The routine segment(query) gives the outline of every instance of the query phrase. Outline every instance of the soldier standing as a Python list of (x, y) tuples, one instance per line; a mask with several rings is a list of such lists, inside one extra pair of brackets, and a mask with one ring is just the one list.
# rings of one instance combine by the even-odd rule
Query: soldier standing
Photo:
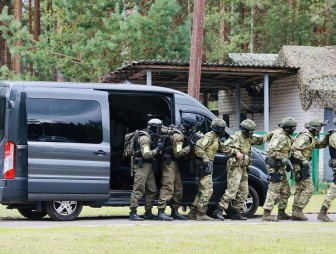
[[(157, 138), (161, 131), (162, 125), (162, 121), (154, 118), (148, 121), (146, 130), (140, 133), (138, 140), (135, 142), (139, 144), (140, 151), (135, 155), (133, 163), (134, 163), (134, 182), (130, 200), (130, 210), (131, 210), (129, 218), (131, 220), (144, 220), (137, 215), (138, 202), (145, 194), (145, 212), (144, 219), (155, 219), (155, 217), (152, 213), (153, 202), (157, 193), (157, 189), (154, 174), (152, 168), (152, 161), (158, 154), (163, 148), (164, 144), (161, 142), (154, 142)], [(153, 146), (157, 143), (155, 147)]]
[[(161, 162), (160, 164), (162, 172), (162, 179), (161, 177), (162, 186), (160, 192), (158, 203), (158, 214), (157, 218), (160, 220), (172, 221), (174, 219), (183, 220), (187, 220), (187, 217), (181, 215), (178, 211), (181, 205), (181, 201), (183, 196), (183, 191), (180, 171), (177, 162), (178, 159), (188, 154), (191, 150), (191, 146), (185, 142), (191, 130), (195, 127), (196, 123), (195, 119), (191, 117), (184, 117), (181, 122), (177, 129), (171, 130), (165, 143), (165, 147), (163, 149), (161, 157)], [(171, 217), (165, 214), (166, 202), (170, 200), (171, 202)]]
[[(290, 135), (295, 131), (297, 124), (293, 117), (285, 117), (279, 125), (280, 128), (272, 132), (272, 137), (269, 144), (267, 162), (267, 167), (270, 175), (269, 180), (269, 184), (266, 199), (263, 207), (264, 209), (264, 213), (261, 220), (268, 221), (288, 220), (292, 218), (287, 214), (285, 212), (291, 192), (286, 173), (290, 163), (289, 160), (290, 155), (290, 151), (293, 140)], [(279, 199), (278, 210), (278, 214), (277, 218), (271, 215), (272, 210), (276, 199)]]
[[(333, 173), (333, 181), (330, 183), (328, 191), (324, 200), (321, 207), (320, 212), (318, 215), (317, 219), (326, 222), (332, 222), (334, 221), (327, 216), (327, 212), (330, 207), (331, 203), (336, 197), (336, 132), (333, 130), (327, 131), (329, 132), (327, 133), (331, 135), (329, 139), (329, 148), (330, 156), (329, 165), (332, 169)], [(333, 121), (334, 125), (336, 125), (336, 117)]]
[(324, 124), (318, 120), (312, 120), (305, 124), (305, 128), (309, 130), (305, 132), (300, 132), (295, 139), (293, 144), (291, 148), (293, 164), (295, 175), (295, 195), (292, 209), (293, 211), (292, 216), (292, 220), (309, 220), (302, 211), (306, 206), (309, 202), (314, 190), (310, 169), (310, 163), (312, 152), (314, 148), (325, 148), (328, 144), (329, 135), (326, 135), (322, 141), (314, 139), (318, 135), (321, 129)]
[(248, 167), (251, 163), (251, 145), (256, 144), (261, 144), (269, 140), (268, 135), (258, 136), (253, 135), (256, 125), (253, 120), (247, 119), (240, 123), (240, 131), (231, 135), (224, 143), (225, 149), (222, 151), (230, 157), (227, 162), (227, 188), (224, 194), (218, 204), (218, 208), (214, 211), (213, 216), (221, 220), (224, 220), (223, 211), (228, 209), (232, 200), (231, 220), (246, 220), (247, 218), (242, 216), (239, 212), (243, 207), (244, 203), (248, 196)]
[(203, 138), (202, 138), (196, 142), (195, 150), (196, 160), (200, 163), (197, 163), (197, 169), (199, 177), (198, 184), (198, 192), (188, 214), (188, 219), (207, 220), (212, 220), (214, 219), (206, 215), (208, 204), (209, 201), (213, 192), (213, 183), (212, 179), (213, 167), (213, 163), (217, 150), (224, 151), (224, 144), (220, 141), (220, 137), (225, 134), (225, 130), (226, 124), (224, 120), (216, 118), (211, 123), (211, 131), (205, 134)]

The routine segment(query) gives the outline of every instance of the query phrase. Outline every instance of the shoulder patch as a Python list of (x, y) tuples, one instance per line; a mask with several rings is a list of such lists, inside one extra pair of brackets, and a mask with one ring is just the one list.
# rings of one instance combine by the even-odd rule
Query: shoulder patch
[(143, 147), (143, 149), (144, 153), (148, 153), (150, 150), (148, 143), (147, 145), (146, 143)]

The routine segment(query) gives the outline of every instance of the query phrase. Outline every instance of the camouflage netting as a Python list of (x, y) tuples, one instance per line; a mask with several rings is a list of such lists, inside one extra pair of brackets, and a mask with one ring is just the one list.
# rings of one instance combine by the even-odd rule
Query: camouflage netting
[(279, 53), (279, 57), (276, 61), (275, 65), (281, 65), (300, 68), (298, 72), (298, 81), (301, 103), (303, 110), (308, 110), (314, 100), (320, 98), (324, 107), (328, 108), (336, 112), (336, 46), (322, 47), (300, 46), (283, 46)]

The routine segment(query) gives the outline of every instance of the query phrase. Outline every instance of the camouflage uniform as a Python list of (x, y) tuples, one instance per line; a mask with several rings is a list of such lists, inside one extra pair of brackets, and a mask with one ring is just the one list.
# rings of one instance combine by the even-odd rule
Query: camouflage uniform
[[(293, 164), (295, 175), (295, 195), (293, 204), (292, 209), (293, 210), (292, 219), (297, 220), (307, 220), (309, 219), (303, 215), (302, 211), (306, 206), (309, 202), (314, 190), (312, 179), (310, 176), (304, 179), (301, 179), (300, 173), (303, 168), (302, 164), (303, 165), (308, 165), (311, 158), (312, 152), (314, 148), (324, 148), (328, 145), (328, 141), (329, 137), (327, 135), (322, 141), (316, 140), (314, 136), (311, 131), (306, 132), (300, 132), (295, 139), (293, 144), (291, 148), (292, 155), (294, 159)], [(320, 129), (322, 126), (321, 122)]]
[[(268, 135), (260, 136), (244, 137), (242, 131), (240, 131), (230, 136), (225, 142), (223, 152), (230, 156), (227, 163), (227, 188), (224, 194), (218, 204), (219, 210), (227, 210), (232, 200), (232, 207), (236, 212), (241, 210), (248, 196), (248, 174), (247, 169), (251, 162), (251, 145), (257, 144), (259, 145), (263, 143), (268, 141), (269, 138)], [(239, 152), (243, 154), (243, 158), (239, 160), (234, 156)]]
[(181, 202), (183, 195), (181, 176), (178, 166), (177, 162), (177, 158), (182, 157), (190, 152), (190, 146), (185, 146), (183, 149), (184, 140), (184, 136), (180, 131), (176, 131), (169, 137), (169, 141), (166, 141), (166, 145), (168, 148), (163, 149), (162, 163), (161, 161), (162, 176), (161, 180), (162, 186), (160, 192), (158, 203), (158, 209), (166, 209), (166, 203), (169, 199), (171, 202), (171, 206), (173, 210), (178, 210), (181, 205)]
[(156, 196), (157, 190), (154, 174), (152, 168), (152, 159), (158, 154), (158, 150), (154, 149), (151, 150), (152, 141), (150, 137), (146, 135), (141, 135), (138, 140), (141, 152), (141, 156), (144, 160), (143, 167), (139, 167), (135, 162), (134, 167), (134, 179), (133, 190), (131, 194), (130, 203), (130, 208), (131, 212), (135, 212), (138, 206), (138, 202), (145, 194), (145, 210), (149, 212), (152, 208), (154, 200)]
[[(279, 211), (283, 211), (287, 208), (288, 200), (291, 194), (291, 192), (286, 173), (286, 166), (281, 163), (279, 167), (272, 165), (267, 165), (268, 170), (271, 176), (273, 173), (280, 174), (280, 179), (272, 180), (271, 178), (268, 188), (266, 199), (263, 208), (270, 213), (274, 207), (275, 200), (279, 199), (279, 203), (278, 205)], [(268, 152), (268, 156), (276, 162), (278, 162), (284, 159), (289, 159), (290, 154), (290, 150), (293, 140), (287, 132), (281, 128), (274, 131), (269, 145)], [(268, 215), (264, 220), (270, 220)], [(289, 217), (285, 219), (289, 219)]]
[[(195, 148), (195, 153), (198, 158), (205, 160), (214, 161), (215, 155), (218, 150), (224, 151), (224, 145), (220, 140), (218, 135), (214, 131), (210, 131), (204, 135), (204, 137), (197, 141)], [(203, 216), (206, 214), (208, 203), (210, 199), (213, 192), (213, 188), (212, 173), (204, 176), (199, 176), (198, 188), (198, 192), (193, 203), (192, 202), (193, 207), (197, 207), (198, 212), (198, 216)]]
[(321, 207), (320, 212), (317, 218), (318, 219), (326, 222), (330, 222), (334, 221), (332, 220), (327, 216), (327, 212), (330, 207), (331, 203), (336, 197), (336, 158), (332, 158), (336, 155), (336, 144), (336, 132), (335, 132), (330, 136), (329, 141), (329, 148), (331, 157), (330, 161), (330, 165), (334, 173), (333, 176), (333, 181), (330, 183), (328, 191), (324, 200)]

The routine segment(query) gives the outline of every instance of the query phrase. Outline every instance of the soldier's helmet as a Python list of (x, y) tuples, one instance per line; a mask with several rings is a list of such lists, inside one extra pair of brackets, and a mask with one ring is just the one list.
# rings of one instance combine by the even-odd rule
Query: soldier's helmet
[(212, 130), (218, 134), (219, 133), (225, 133), (225, 127), (227, 126), (225, 121), (222, 119), (217, 118), (213, 120), (212, 119), (211, 126), (210, 124)]
[(147, 123), (147, 129), (154, 134), (159, 134), (161, 130), (162, 126), (162, 121), (160, 119), (154, 118), (152, 119), (150, 119)]
[(189, 129), (193, 128), (196, 124), (197, 123), (196, 119), (193, 118), (189, 116), (186, 116), (182, 118), (181, 124), (184, 128)]
[(250, 119), (245, 119), (247, 120), (243, 120), (240, 125), (240, 128), (248, 131), (254, 131), (256, 129), (256, 125), (254, 121)]
[(281, 122), (280, 122), (278, 126), (280, 127), (286, 132), (290, 135), (294, 133), (295, 130), (297, 125), (296, 120), (292, 117), (286, 117), (284, 118), (283, 118)]
[(285, 117), (285, 119), (284, 117), (280, 123), (279, 122), (279, 127), (283, 127), (281, 128), (288, 127), (296, 127), (297, 125), (297, 124), (296, 120), (292, 117)]
[(322, 127), (325, 124), (320, 121), (316, 119), (315, 119), (313, 120), (312, 120), (308, 122), (305, 124), (305, 128), (307, 128), (309, 130), (315, 130), (319, 132), (320, 132)]

